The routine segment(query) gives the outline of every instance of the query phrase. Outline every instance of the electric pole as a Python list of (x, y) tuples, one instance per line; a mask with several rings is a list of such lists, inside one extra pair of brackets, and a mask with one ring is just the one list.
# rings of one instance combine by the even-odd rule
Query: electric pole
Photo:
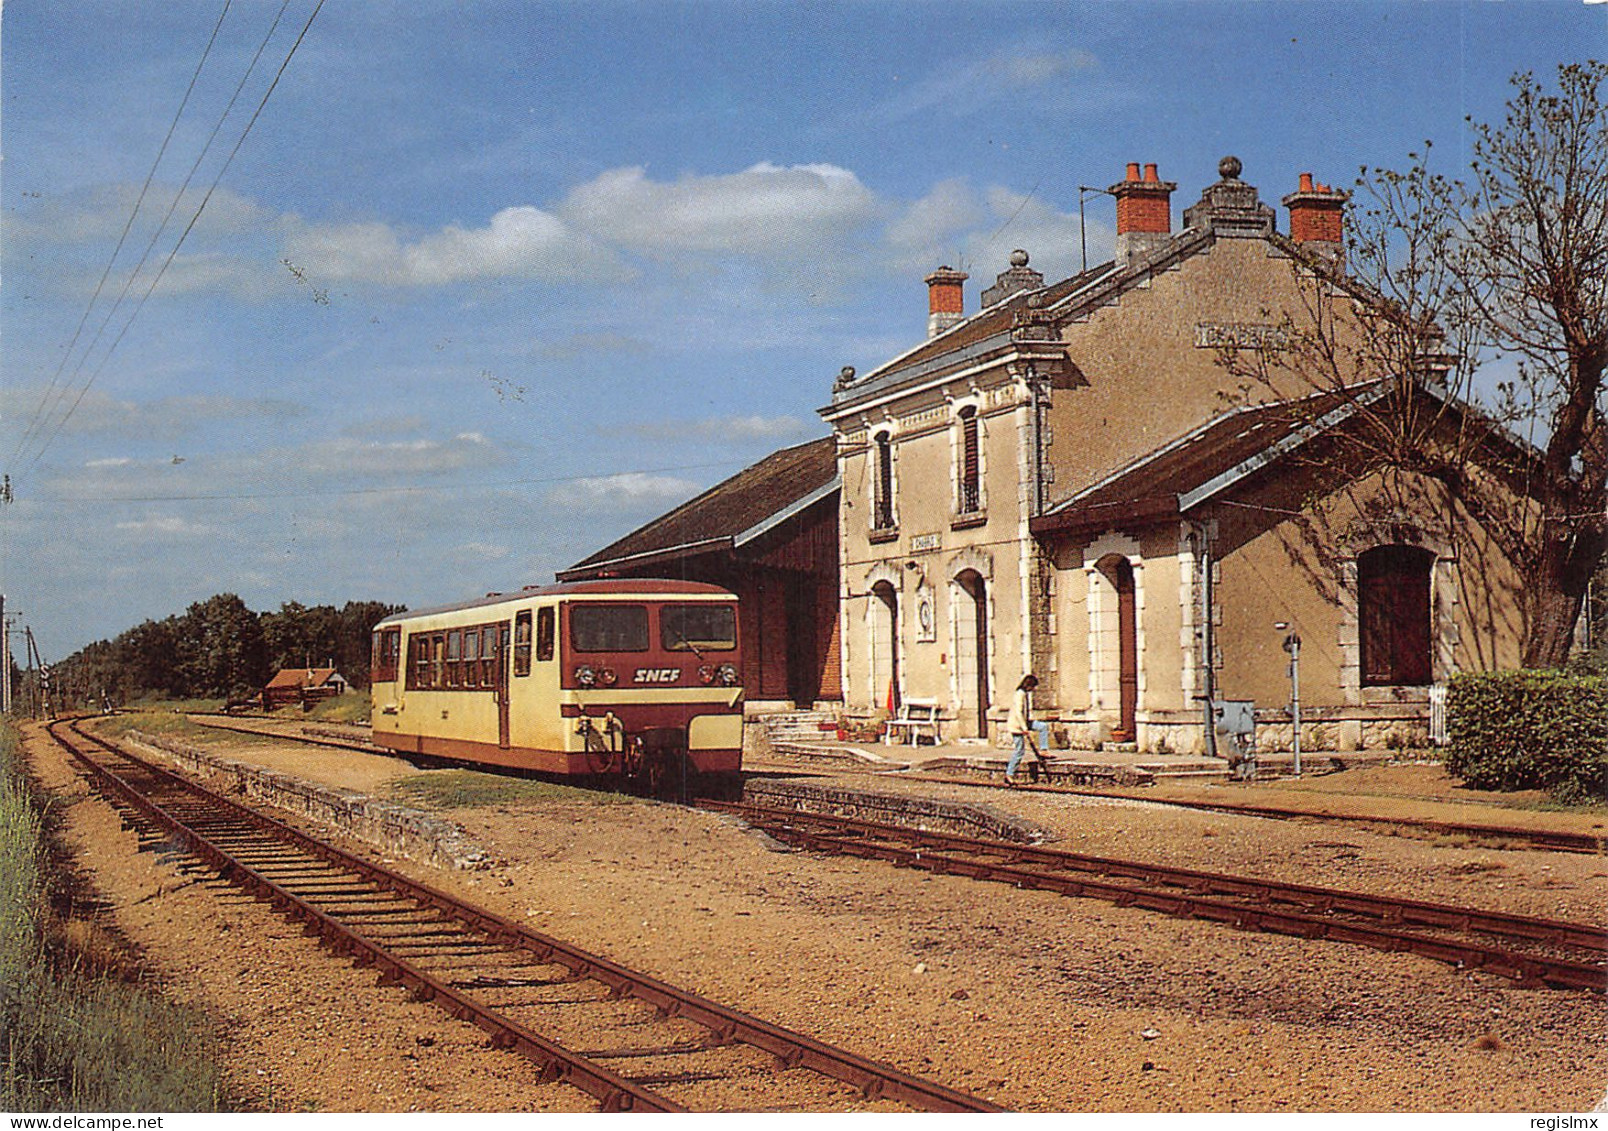
[(0, 714), (9, 714), (12, 708), (11, 653), (9, 643), (9, 630), (5, 619), (4, 606), (4, 596), (0, 593)]

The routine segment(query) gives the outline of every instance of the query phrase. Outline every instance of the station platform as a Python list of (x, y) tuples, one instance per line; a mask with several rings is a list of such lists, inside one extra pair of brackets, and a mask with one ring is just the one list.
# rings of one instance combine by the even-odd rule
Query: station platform
[[(889, 773), (949, 774), (954, 776), (1003, 778), (1012, 749), (974, 741), (925, 744), (838, 741), (830, 737), (794, 736), (771, 738), (767, 744), (772, 755), (791, 761), (846, 765)], [(1155, 754), (1115, 745), (1100, 749), (1053, 749), (1046, 751), (1046, 771), (1051, 779), (1083, 784), (1139, 785), (1162, 780), (1230, 780), (1232, 773), (1228, 759), (1191, 754)], [(1399, 761), (1400, 751), (1302, 751), (1301, 768), (1303, 776)], [(1293, 776), (1295, 760), (1290, 750), (1257, 754), (1255, 781)], [(1022, 780), (1031, 780), (1031, 753), (1017, 771)], [(764, 760), (764, 749), (755, 750), (750, 760)]]

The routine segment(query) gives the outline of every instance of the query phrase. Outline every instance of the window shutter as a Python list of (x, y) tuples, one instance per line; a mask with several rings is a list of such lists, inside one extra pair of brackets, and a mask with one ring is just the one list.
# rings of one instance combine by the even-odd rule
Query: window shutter
[(980, 509), (979, 470), (979, 446), (978, 419), (974, 410), (968, 410), (961, 416), (962, 440), (962, 459), (960, 493), (960, 513), (971, 513)]

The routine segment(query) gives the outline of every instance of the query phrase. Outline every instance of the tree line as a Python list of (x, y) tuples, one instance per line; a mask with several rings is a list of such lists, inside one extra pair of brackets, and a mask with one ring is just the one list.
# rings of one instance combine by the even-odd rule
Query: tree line
[(357, 689), (369, 685), (370, 637), (373, 624), (405, 607), (372, 601), (351, 601), (340, 607), (287, 602), (276, 612), (252, 612), (236, 594), (224, 593), (191, 605), (184, 614), (146, 621), (111, 639), (94, 642), (52, 667), (53, 692), (60, 703), (98, 705), (103, 694), (117, 705), (144, 697), (179, 698), (244, 698), (255, 694), (281, 667), (333, 667)]

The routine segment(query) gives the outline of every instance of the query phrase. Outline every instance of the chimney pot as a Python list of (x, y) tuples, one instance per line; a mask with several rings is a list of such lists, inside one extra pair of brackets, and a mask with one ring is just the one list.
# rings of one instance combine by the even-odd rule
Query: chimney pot
[(1290, 238), (1298, 244), (1309, 245), (1307, 251), (1325, 256), (1338, 267), (1342, 265), (1344, 234), (1343, 228), (1344, 208), (1350, 194), (1316, 181), (1310, 172), (1299, 175), (1299, 190), (1284, 197), (1282, 203), (1290, 210)]
[(1130, 182), (1136, 182), (1140, 180), (1140, 167), (1138, 162), (1132, 162), (1127, 164), (1126, 176), (1126, 180)]
[(935, 336), (964, 320), (964, 298), (963, 283), (969, 276), (965, 272), (954, 270), (945, 264), (926, 277), (925, 281), (929, 288), (929, 310), (928, 331), (929, 337)]
[(1153, 163), (1147, 163), (1144, 167), (1144, 182), (1155, 183), (1159, 181), (1157, 164)]

